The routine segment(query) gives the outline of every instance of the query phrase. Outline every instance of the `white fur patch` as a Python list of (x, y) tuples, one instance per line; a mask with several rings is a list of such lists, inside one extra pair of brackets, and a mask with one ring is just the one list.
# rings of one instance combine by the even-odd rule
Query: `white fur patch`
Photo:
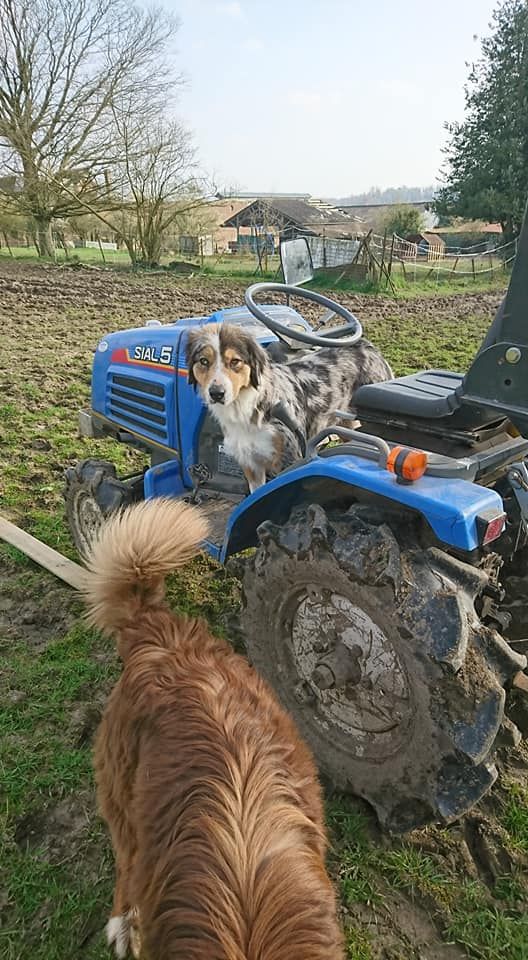
[(128, 952), (129, 940), (129, 916), (125, 915), (111, 917), (106, 926), (106, 932), (107, 944), (114, 947), (116, 957), (120, 960), (124, 960)]
[(228, 405), (213, 404), (210, 409), (222, 428), (225, 451), (236, 460), (242, 468), (257, 469), (257, 464), (261, 465), (271, 463), (274, 453), (274, 441), (275, 431), (273, 427), (262, 422), (262, 418), (256, 423), (251, 420), (254, 415), (258, 393), (252, 386), (241, 391), (236, 400)]
[(224, 437), (224, 444), (226, 452), (237, 460), (239, 464), (250, 468), (257, 463), (270, 463), (273, 458), (274, 450), (273, 441), (275, 432), (273, 427), (264, 426), (258, 427), (254, 425), (240, 422), (225, 428)]

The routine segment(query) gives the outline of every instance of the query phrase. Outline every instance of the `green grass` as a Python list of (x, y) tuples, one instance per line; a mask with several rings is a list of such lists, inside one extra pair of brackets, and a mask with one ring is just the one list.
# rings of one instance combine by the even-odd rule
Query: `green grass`
[[(392, 278), (396, 296), (404, 298), (417, 296), (469, 292), (476, 293), (502, 289), (507, 281), (508, 276), (498, 263), (495, 271), (491, 274), (477, 272), (475, 277), (449, 271), (440, 272), (437, 276), (435, 269), (419, 267), (415, 274), (410, 266), (405, 275), (397, 262), (393, 267)], [(172, 259), (195, 263), (197, 275), (203, 278), (237, 280), (249, 283), (260, 281), (282, 281), (279, 255), (275, 254), (262, 261), (262, 270), (255, 256), (226, 254), (204, 257), (202, 262), (199, 258), (182, 255), (163, 255), (161, 266), (167, 266)], [(68, 251), (68, 256), (61, 247), (57, 247), (53, 259), (39, 258), (35, 247), (11, 247), (12, 255), (3, 245), (0, 249), (0, 264), (19, 261), (31, 264), (76, 262), (108, 267), (118, 270), (131, 270), (130, 258), (125, 250), (105, 250), (103, 259), (99, 248), (76, 248)], [(385, 277), (380, 281), (352, 279), (341, 279), (323, 270), (318, 270), (315, 279), (306, 287), (317, 290), (331, 290), (335, 292), (374, 293), (384, 296), (394, 296)], [(139, 271), (149, 275), (152, 271), (147, 269)]]
[(510, 836), (512, 845), (523, 853), (528, 854), (528, 786), (522, 786), (517, 783), (511, 783), (509, 786), (509, 794), (502, 813), (501, 820), (503, 826), (508, 832)]
[(517, 910), (500, 909), (492, 903), (480, 884), (467, 883), (457, 887), (457, 894), (451, 909), (446, 928), (446, 935), (467, 948), (470, 956), (483, 960), (526, 960), (528, 953), (528, 918), (525, 907)]
[[(101, 934), (112, 897), (112, 860), (106, 831), (96, 816), (91, 768), (91, 740), (98, 710), (119, 669), (110, 643), (82, 625), (80, 605), (66, 586), (60, 585), (15, 549), (0, 544), (0, 656), (3, 664), (0, 673), (0, 857), (7, 893), (0, 896), (0, 956), (9, 960), (102, 960), (109, 957)], [(359, 803), (333, 796), (326, 807), (331, 840), (329, 863), (342, 906), (348, 960), (428, 960), (450, 941), (460, 945), (461, 956), (483, 960), (527, 960), (528, 791), (525, 783), (505, 779), (497, 790), (496, 830), (501, 831), (513, 868), (491, 888), (467, 872), (458, 853), (464, 838), (459, 829), (419, 831), (403, 842), (382, 837), (368, 812)], [(174, 289), (161, 277), (134, 278), (134, 288), (114, 286), (92, 303), (48, 302), (21, 300), (17, 289), (5, 304), (0, 343), (6, 384), (0, 404), (0, 442), (3, 451), (0, 490), (3, 512), (48, 544), (76, 559), (65, 522), (61, 492), (64, 466), (90, 455), (113, 460), (124, 474), (142, 464), (142, 456), (115, 443), (80, 439), (77, 435), (77, 411), (88, 404), (93, 345), (105, 331), (133, 325), (159, 312), (158, 292)], [(365, 323), (368, 336), (381, 347), (399, 375), (427, 365), (465, 369), (490, 320), (481, 307), (438, 313), (434, 297), (415, 305), (411, 297), (404, 306), (387, 298), (388, 307)], [(239, 599), (237, 584), (209, 559), (200, 558), (169, 583), (169, 602), (180, 611), (206, 616), (215, 631), (227, 633)], [(171, 299), (165, 311), (191, 315), (231, 301), (233, 294), (209, 277), (201, 283), (177, 281), (177, 308)], [(430, 917), (430, 943), (413, 944), (398, 914), (401, 903)], [(49, 271), (54, 283), (68, 271)], [(86, 281), (86, 299), (93, 295), (91, 282)], [(50, 449), (38, 449), (42, 438)]]
[[(5, 827), (0, 857), (6, 877), (7, 920), (0, 931), (0, 955), (8, 960), (22, 960), (29, 955), (47, 960), (65, 960), (78, 954), (80, 943), (92, 928), (94, 943), (82, 956), (102, 957), (100, 942), (95, 947), (95, 931), (99, 940), (101, 921), (111, 895), (111, 860), (102, 828), (93, 817), (90, 743), (79, 744), (71, 720), (80, 698), (96, 700), (117, 675), (117, 662), (96, 634), (77, 625), (64, 636), (51, 641), (38, 656), (24, 644), (3, 643), (2, 657), (5, 667), (1, 683), (0, 738), (0, 763)], [(47, 815), (62, 805), (81, 821), (73, 842), (68, 837), (69, 820), (56, 824), (57, 847), (48, 841), (45, 825)], [(26, 593), (34, 586), (35, 573), (26, 571), (24, 565), (17, 585)], [(24, 693), (24, 699), (12, 698), (12, 691)], [(96, 652), (104, 653), (104, 659), (93, 659)], [(30, 834), (33, 820), (37, 836)], [(27, 823), (28, 838), (23, 837)]]
[[(357, 904), (370, 904), (382, 915), (384, 911), (386, 898), (395, 890), (405, 892), (414, 902), (422, 905), (442, 932), (446, 942), (453, 941), (467, 949), (467, 955), (482, 960), (525, 960), (528, 955), (528, 929), (526, 877), (519, 874), (499, 878), (492, 892), (483, 883), (462, 878), (440, 853), (441, 843), (437, 841), (438, 852), (432, 854), (424, 851), (416, 834), (413, 843), (395, 841), (390, 848), (379, 846), (369, 833), (367, 822), (363, 815), (350, 808), (350, 800), (332, 803), (329, 810), (329, 824), (335, 839), (334, 855), (339, 862), (338, 875), (342, 900), (347, 907)], [(368, 959), (372, 956), (370, 939), (352, 925), (349, 934), (351, 938), (350, 956)], [(453, 844), (446, 832), (429, 828), (424, 837), (425, 846), (431, 846), (431, 841), (444, 839), (449, 847)], [(509, 799), (526, 818), (528, 810), (525, 797), (520, 801), (515, 788)], [(507, 838), (514, 848), (518, 835), (518, 821), (515, 817)]]
[(103, 250), (104, 261), (99, 248), (80, 248), (68, 249), (68, 256), (62, 247), (57, 247), (53, 258), (39, 258), (36, 248), (32, 246), (11, 246), (11, 253), (3, 244), (0, 248), (0, 263), (19, 260), (29, 263), (42, 263), (51, 262), (59, 264), (68, 260), (73, 262), (77, 260), (84, 263), (105, 264), (118, 267), (130, 265), (130, 260), (125, 250)]
[(440, 902), (446, 899), (451, 884), (451, 880), (440, 867), (435, 858), (411, 846), (403, 845), (386, 853), (381, 862), (381, 867), (385, 876), (393, 887), (404, 889), (414, 897), (433, 898)]
[(262, 270), (259, 269), (257, 258), (250, 256), (224, 254), (220, 257), (210, 257), (204, 258), (203, 275), (213, 278), (221, 277), (244, 280), (251, 282), (256, 282), (262, 280), (273, 280), (282, 281), (282, 275), (279, 256), (275, 255), (268, 257), (267, 264), (263, 259)]
[[(78, 625), (61, 638), (54, 640), (37, 656), (21, 644), (9, 645), (9, 657), (6, 662), (2, 703), (0, 710), (0, 728), (3, 733), (0, 756), (4, 773), (3, 784), (10, 813), (16, 815), (35, 804), (43, 791), (51, 790), (55, 797), (76, 787), (84, 780), (90, 765), (89, 751), (75, 748), (64, 749), (64, 730), (68, 723), (73, 705), (81, 696), (95, 695), (104, 682), (116, 676), (116, 664), (111, 668), (91, 659), (98, 642), (91, 632)], [(28, 695), (21, 701), (10, 701), (9, 689), (26, 691)], [(28, 738), (24, 750), (20, 750), (19, 737)], [(77, 602), (79, 616), (82, 609)]]
[(102, 856), (98, 876), (91, 876), (72, 870), (70, 864), (52, 865), (42, 861), (33, 853), (29, 855), (18, 854), (5, 858), (4, 865), (12, 879), (6, 893), (11, 901), (21, 905), (16, 927), (5, 926), (0, 932), (0, 951), (4, 960), (24, 960), (28, 956), (50, 960), (69, 960), (81, 956), (90, 960), (97, 960), (109, 954), (100, 934), (101, 923), (111, 894), (111, 863), (108, 853)]
[(347, 960), (373, 960), (374, 955), (373, 950), (372, 939), (359, 927), (349, 923), (346, 928), (346, 942), (345, 947)]

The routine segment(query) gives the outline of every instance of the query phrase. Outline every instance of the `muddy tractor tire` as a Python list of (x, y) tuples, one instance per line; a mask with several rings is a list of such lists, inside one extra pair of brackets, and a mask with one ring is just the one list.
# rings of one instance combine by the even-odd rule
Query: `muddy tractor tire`
[(76, 549), (82, 558), (86, 557), (91, 543), (104, 519), (114, 512), (138, 499), (138, 485), (118, 479), (115, 466), (111, 462), (93, 459), (87, 459), (68, 469), (65, 475), (65, 484), (63, 492), (68, 523)]
[(314, 505), (295, 509), (285, 526), (265, 522), (258, 529), (260, 545), (244, 573), (242, 625), (251, 662), (270, 682), (315, 754), (322, 774), (334, 787), (363, 797), (372, 805), (382, 826), (398, 834), (432, 821), (451, 822), (473, 806), (492, 785), (497, 775), (493, 757), (499, 744), (519, 742), (520, 733), (504, 715), (505, 686), (526, 663), (497, 633), (480, 623), (474, 604), (487, 583), (486, 574), (433, 548), (418, 549), (411, 521), (387, 524), (383, 514), (370, 507), (356, 506), (337, 516)]
[(508, 561), (501, 572), (501, 579), (505, 592), (505, 596), (500, 606), (501, 611), (507, 613), (511, 619), (507, 629), (508, 638), (517, 643), (528, 636), (528, 546), (516, 553), (512, 560)]

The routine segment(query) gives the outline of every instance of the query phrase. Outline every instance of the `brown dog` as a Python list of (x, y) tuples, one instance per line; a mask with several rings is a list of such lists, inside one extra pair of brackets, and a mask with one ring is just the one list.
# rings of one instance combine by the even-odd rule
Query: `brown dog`
[(264, 682), (226, 642), (214, 638), (203, 621), (175, 616), (164, 603), (164, 577), (193, 556), (206, 533), (206, 525), (197, 510), (173, 499), (137, 504), (110, 519), (92, 549), (85, 593), (90, 623), (115, 636), (124, 671), (110, 697), (94, 748), (99, 805), (111, 833), (117, 872), (113, 910), (106, 932), (119, 957), (124, 957), (131, 942), (136, 955), (153, 960), (335, 960), (343, 957), (333, 890), (324, 867), (326, 843), (320, 787), (312, 758), (291, 721)]

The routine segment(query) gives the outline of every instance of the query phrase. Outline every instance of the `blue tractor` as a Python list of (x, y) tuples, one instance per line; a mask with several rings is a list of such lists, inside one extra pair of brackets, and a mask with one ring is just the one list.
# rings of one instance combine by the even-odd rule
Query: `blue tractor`
[(242, 587), (241, 623), (249, 659), (273, 686), (316, 755), (322, 775), (336, 787), (367, 799), (386, 828), (399, 833), (431, 821), (450, 822), (472, 807), (494, 783), (498, 750), (518, 743), (527, 720), (525, 643), (528, 571), (528, 224), (525, 220), (508, 292), (483, 344), (465, 375), (435, 369), (359, 388), (355, 396), (358, 430), (345, 429), (337, 416), (335, 426), (309, 439), (304, 457), (249, 495), (241, 469), (225, 452), (220, 429), (189, 382), (184, 353), (188, 331), (197, 324), (230, 322), (249, 328), (274, 358), (287, 359), (296, 347), (309, 351), (327, 343), (348, 350), (361, 333), (358, 321), (338, 304), (330, 305), (348, 323), (317, 332), (290, 304), (257, 305), (255, 294), (281, 291), (328, 305), (327, 299), (298, 285), (311, 275), (308, 244), (301, 239), (282, 246), (284, 276), (298, 284), (256, 284), (247, 291), (244, 305), (163, 325), (153, 321), (140, 328), (108, 334), (97, 344), (93, 368), (91, 409), (80, 413), (80, 432), (93, 437), (109, 437), (144, 451), (150, 463), (140, 475), (119, 479), (112, 462), (87, 460), (68, 470), (64, 497), (72, 533), (81, 555), (104, 516), (137, 499), (171, 495), (199, 502), (212, 523), (206, 550), (223, 565), (234, 556)]

